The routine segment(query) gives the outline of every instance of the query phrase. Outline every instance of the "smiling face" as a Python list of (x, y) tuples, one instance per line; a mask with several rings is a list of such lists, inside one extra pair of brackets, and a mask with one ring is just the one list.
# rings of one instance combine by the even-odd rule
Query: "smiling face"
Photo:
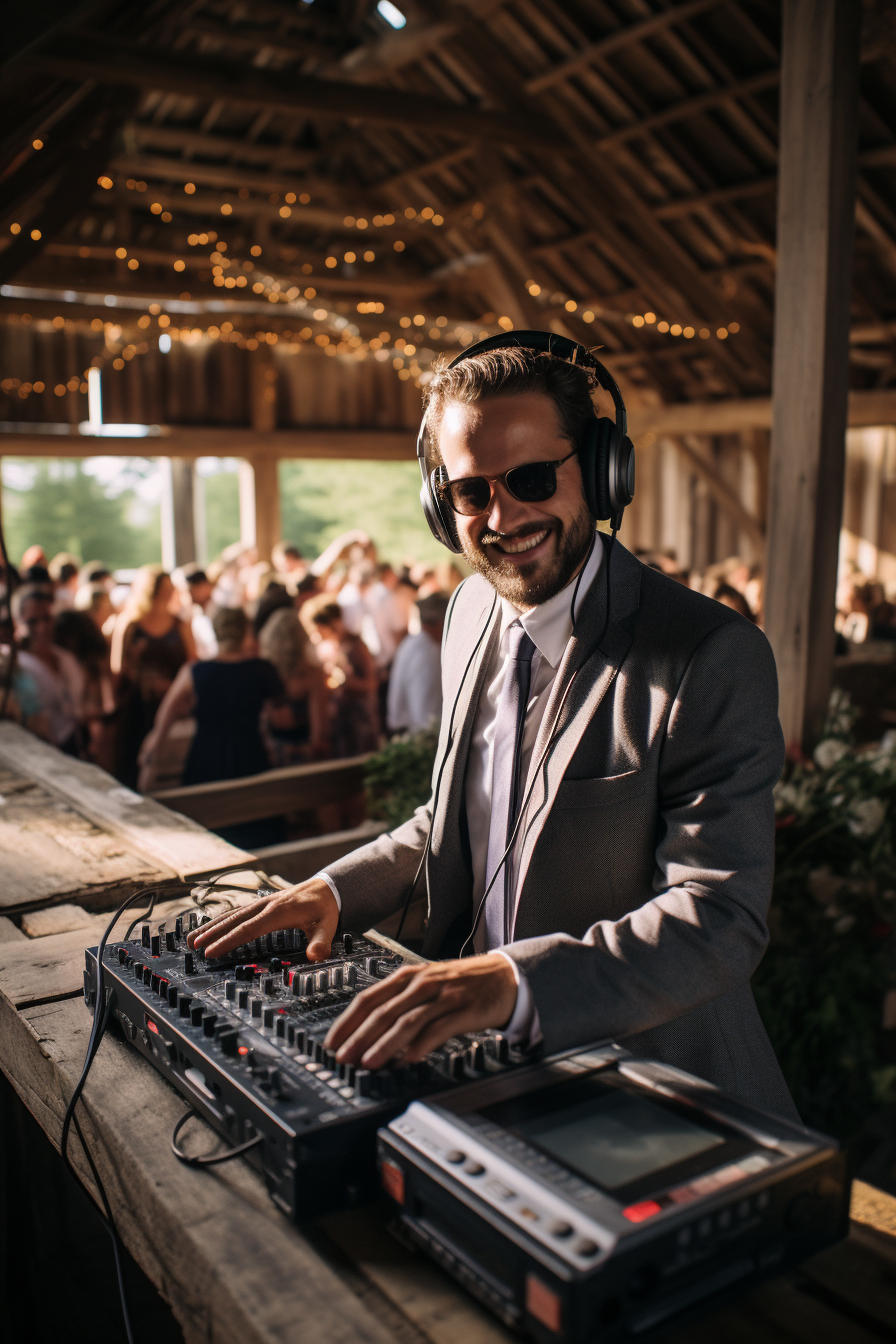
[[(524, 610), (547, 601), (569, 583), (586, 558), (594, 535), (594, 523), (584, 498), (578, 459), (574, 456), (557, 469), (557, 491), (548, 501), (527, 504), (514, 498), (501, 480), (493, 483), (491, 501), (483, 513), (473, 516), (453, 514), (466, 561), (492, 584), (500, 596)], [(572, 446), (562, 432), (555, 401), (543, 392), (527, 392), (491, 398), (471, 404), (449, 401), (438, 426), (438, 447), (450, 480), (476, 475), (493, 477), (524, 464), (566, 458)]]

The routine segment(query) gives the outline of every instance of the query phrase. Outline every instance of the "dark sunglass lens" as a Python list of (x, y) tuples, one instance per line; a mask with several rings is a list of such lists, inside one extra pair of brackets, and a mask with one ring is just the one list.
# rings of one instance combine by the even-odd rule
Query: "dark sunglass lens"
[(448, 483), (447, 488), (452, 504), (457, 512), (467, 515), (474, 515), (485, 511), (488, 507), (491, 495), (489, 483), (484, 477), (471, 477)]
[(514, 497), (523, 502), (540, 502), (552, 497), (556, 490), (556, 469), (552, 463), (534, 463), (525, 465), (508, 472), (506, 479), (507, 485)]

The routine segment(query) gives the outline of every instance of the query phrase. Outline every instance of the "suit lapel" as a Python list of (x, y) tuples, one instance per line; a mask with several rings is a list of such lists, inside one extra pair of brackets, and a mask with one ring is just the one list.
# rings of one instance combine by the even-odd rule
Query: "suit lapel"
[[(638, 608), (642, 565), (617, 541), (611, 548), (605, 540), (602, 566), (585, 599), (552, 688), (532, 754), (528, 786), (532, 786), (533, 772), (546, 754), (534, 785), (524, 821), (525, 840), (519, 860), (519, 888), (522, 892), (532, 855), (557, 795), (557, 791), (585, 731), (615, 677), (630, 647), (632, 635), (621, 622)], [(606, 620), (607, 573), (603, 567), (609, 565), (610, 619)]]

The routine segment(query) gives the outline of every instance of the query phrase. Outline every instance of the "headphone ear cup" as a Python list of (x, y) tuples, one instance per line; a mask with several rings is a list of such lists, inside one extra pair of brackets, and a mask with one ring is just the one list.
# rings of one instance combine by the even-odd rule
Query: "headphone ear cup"
[(598, 501), (597, 477), (598, 473), (598, 444), (599, 434), (597, 417), (592, 416), (585, 426), (580, 443), (578, 455), (580, 469), (582, 477), (584, 498), (593, 518), (601, 516), (597, 513)]
[(594, 451), (593, 482), (594, 503), (592, 513), (596, 520), (603, 520), (609, 518), (613, 512), (611, 494), (611, 466), (612, 444), (616, 429), (615, 423), (607, 417), (595, 417), (593, 430), (595, 446)]
[(440, 466), (432, 470), (428, 479), (421, 488), (420, 501), (431, 531), (438, 541), (455, 554), (462, 551), (453, 515), (449, 507), (444, 504), (439, 487), (443, 479), (444, 467)]
[(635, 485), (635, 451), (632, 441), (627, 435), (623, 435), (617, 445), (609, 465), (610, 501), (614, 515), (621, 515), (623, 511), (633, 500)]

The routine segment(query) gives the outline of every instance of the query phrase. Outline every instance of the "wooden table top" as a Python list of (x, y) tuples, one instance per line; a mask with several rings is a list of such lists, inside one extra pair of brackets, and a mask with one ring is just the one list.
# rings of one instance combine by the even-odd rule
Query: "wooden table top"
[[(80, 1123), (108, 1193), (123, 1243), (171, 1306), (188, 1344), (355, 1344), (507, 1344), (513, 1336), (435, 1264), (406, 1250), (386, 1232), (381, 1211), (373, 1206), (295, 1227), (274, 1206), (259, 1175), (243, 1160), (206, 1170), (186, 1168), (171, 1153), (168, 1138), (186, 1102), (150, 1065), (110, 1029), (95, 1059), (79, 1109)], [(862, 1344), (896, 1339), (896, 1198), (856, 1184), (850, 1237), (800, 1268), (668, 1337), (672, 1344)], [(96, 942), (109, 916), (57, 911), (63, 931), (28, 938), (18, 926), (55, 927), (52, 920), (21, 921), (21, 904), (8, 906), (15, 920), (0, 918), (0, 1067), (53, 1144), (58, 1147), (66, 1102), (81, 1071), (91, 1024), (82, 996), (84, 948)], [(105, 891), (109, 905), (120, 856), (95, 820), (89, 833), (91, 892)], [(30, 849), (31, 875), (48, 908), (60, 900), (52, 872), (66, 876), (57, 853), (45, 871), (40, 864), (45, 845)], [(209, 1150), (216, 1141), (199, 1121), (189, 1124), (181, 1141), (194, 1152)], [(97, 1198), (75, 1134), (69, 1149), (86, 1189)], [(68, 892), (78, 889), (85, 860), (73, 851)], [(158, 917), (184, 905), (182, 897), (158, 908)]]

